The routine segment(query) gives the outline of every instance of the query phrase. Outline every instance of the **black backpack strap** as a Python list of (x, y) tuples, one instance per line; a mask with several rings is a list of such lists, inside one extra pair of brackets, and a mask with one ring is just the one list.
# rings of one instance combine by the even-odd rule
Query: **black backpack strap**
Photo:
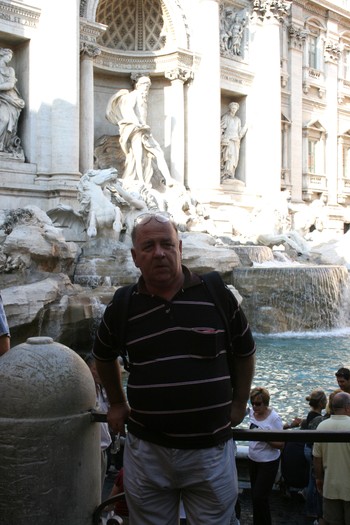
[(227, 287), (218, 272), (213, 271), (202, 275), (201, 277), (206, 286), (223, 321), (226, 333), (227, 353), (227, 357), (231, 378), (231, 382), (233, 387), (233, 378), (232, 341), (230, 321), (231, 312), (230, 301)]
[(126, 329), (128, 318), (128, 314), (131, 295), (136, 287), (133, 283), (132, 285), (124, 286), (118, 289), (115, 293), (112, 300), (115, 326), (115, 335), (117, 342), (117, 346), (122, 357), (125, 370), (129, 371), (129, 361), (126, 346)]

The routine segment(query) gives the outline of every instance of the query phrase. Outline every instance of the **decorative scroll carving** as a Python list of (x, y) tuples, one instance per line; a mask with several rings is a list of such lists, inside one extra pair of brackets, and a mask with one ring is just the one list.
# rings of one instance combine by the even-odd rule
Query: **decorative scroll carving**
[(302, 50), (307, 36), (308, 32), (302, 28), (294, 25), (290, 25), (288, 28), (289, 39), (289, 43), (291, 47), (296, 48)]
[(86, 16), (86, 12), (87, 0), (80, 0), (80, 15), (81, 17), (85, 17)]
[(185, 69), (178, 68), (165, 72), (165, 77), (172, 81), (175, 80), (180, 80), (184, 83), (188, 82), (188, 81), (193, 79), (193, 75), (194, 76), (192, 71)]
[(341, 52), (340, 46), (338, 42), (333, 42), (329, 40), (325, 42), (325, 59), (329, 61), (337, 62), (340, 58)]
[(253, 16), (257, 17), (262, 20), (266, 18), (274, 17), (279, 20), (283, 19), (289, 12), (292, 2), (285, 0), (253, 0)]
[(81, 42), (80, 45), (80, 54), (82, 55), (86, 55), (91, 58), (95, 58), (97, 56), (101, 54), (101, 49), (93, 44), (89, 44), (85, 42)]

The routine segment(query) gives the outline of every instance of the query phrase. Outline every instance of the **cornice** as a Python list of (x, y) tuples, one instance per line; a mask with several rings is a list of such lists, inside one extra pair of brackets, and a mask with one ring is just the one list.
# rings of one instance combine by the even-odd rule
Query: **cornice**
[(139, 53), (135, 54), (129, 53), (116, 52), (107, 48), (101, 47), (101, 54), (95, 58), (94, 64), (96, 68), (109, 71), (113, 71), (121, 73), (131, 73), (137, 71), (150, 74), (160, 75), (173, 70), (195, 71), (199, 57), (185, 50), (176, 50), (166, 53)]
[(320, 0), (316, 2), (301, 0), (293, 0), (293, 4), (294, 4), (313, 14), (324, 17), (326, 13), (331, 14), (332, 17), (339, 16), (350, 19), (350, 10), (337, 5), (333, 2), (325, 0)]
[(89, 21), (85, 19), (80, 19), (80, 41), (88, 43), (96, 43), (101, 34), (107, 29), (107, 26), (99, 23)]
[(242, 87), (248, 87), (252, 85), (253, 79), (253, 75), (251, 72), (240, 69), (239, 70), (235, 64), (231, 66), (227, 63), (225, 59), (222, 59), (220, 69), (220, 78), (222, 82), (227, 83), (233, 86), (238, 84)]
[(21, 27), (25, 26), (26, 27), (36, 29), (38, 24), (41, 12), (40, 9), (17, 2), (13, 1), (10, 3), (0, 0), (0, 21), (3, 20), (9, 22), (15, 23)]

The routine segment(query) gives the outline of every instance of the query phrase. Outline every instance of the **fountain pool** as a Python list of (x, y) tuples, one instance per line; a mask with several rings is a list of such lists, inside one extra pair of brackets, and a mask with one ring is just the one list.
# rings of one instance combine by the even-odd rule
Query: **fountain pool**
[[(289, 422), (295, 417), (305, 417), (310, 408), (305, 398), (314, 388), (322, 388), (327, 396), (338, 387), (334, 373), (342, 366), (350, 366), (350, 327), (337, 330), (324, 332), (285, 333), (270, 335), (254, 334), (257, 346), (256, 359), (256, 371), (252, 386), (264, 386), (269, 390), (271, 397), (270, 405), (277, 410), (284, 422)], [(249, 420), (245, 419), (240, 426), (246, 429)], [(127, 374), (123, 374), (123, 384), (126, 389)]]
[(284, 422), (289, 422), (296, 416), (302, 417), (307, 414), (309, 406), (305, 398), (313, 389), (318, 387), (323, 388), (327, 395), (338, 386), (335, 377), (335, 373), (340, 366), (350, 366), (350, 327), (337, 330), (325, 332), (285, 333), (270, 335), (255, 335), (257, 346), (257, 362), (253, 386), (264, 386), (269, 390), (271, 397), (271, 404), (280, 414)]

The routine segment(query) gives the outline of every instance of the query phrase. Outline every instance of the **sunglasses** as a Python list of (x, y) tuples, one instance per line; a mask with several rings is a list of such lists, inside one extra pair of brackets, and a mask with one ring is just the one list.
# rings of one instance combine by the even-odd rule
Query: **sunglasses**
[(173, 218), (171, 214), (167, 212), (163, 211), (158, 211), (156, 212), (148, 212), (140, 214), (135, 220), (134, 222), (134, 226), (142, 225), (146, 225), (147, 224), (153, 219), (160, 223), (166, 223), (173, 220)]
[(251, 402), (251, 405), (254, 406), (258, 406), (258, 407), (262, 405), (264, 403), (260, 402)]

